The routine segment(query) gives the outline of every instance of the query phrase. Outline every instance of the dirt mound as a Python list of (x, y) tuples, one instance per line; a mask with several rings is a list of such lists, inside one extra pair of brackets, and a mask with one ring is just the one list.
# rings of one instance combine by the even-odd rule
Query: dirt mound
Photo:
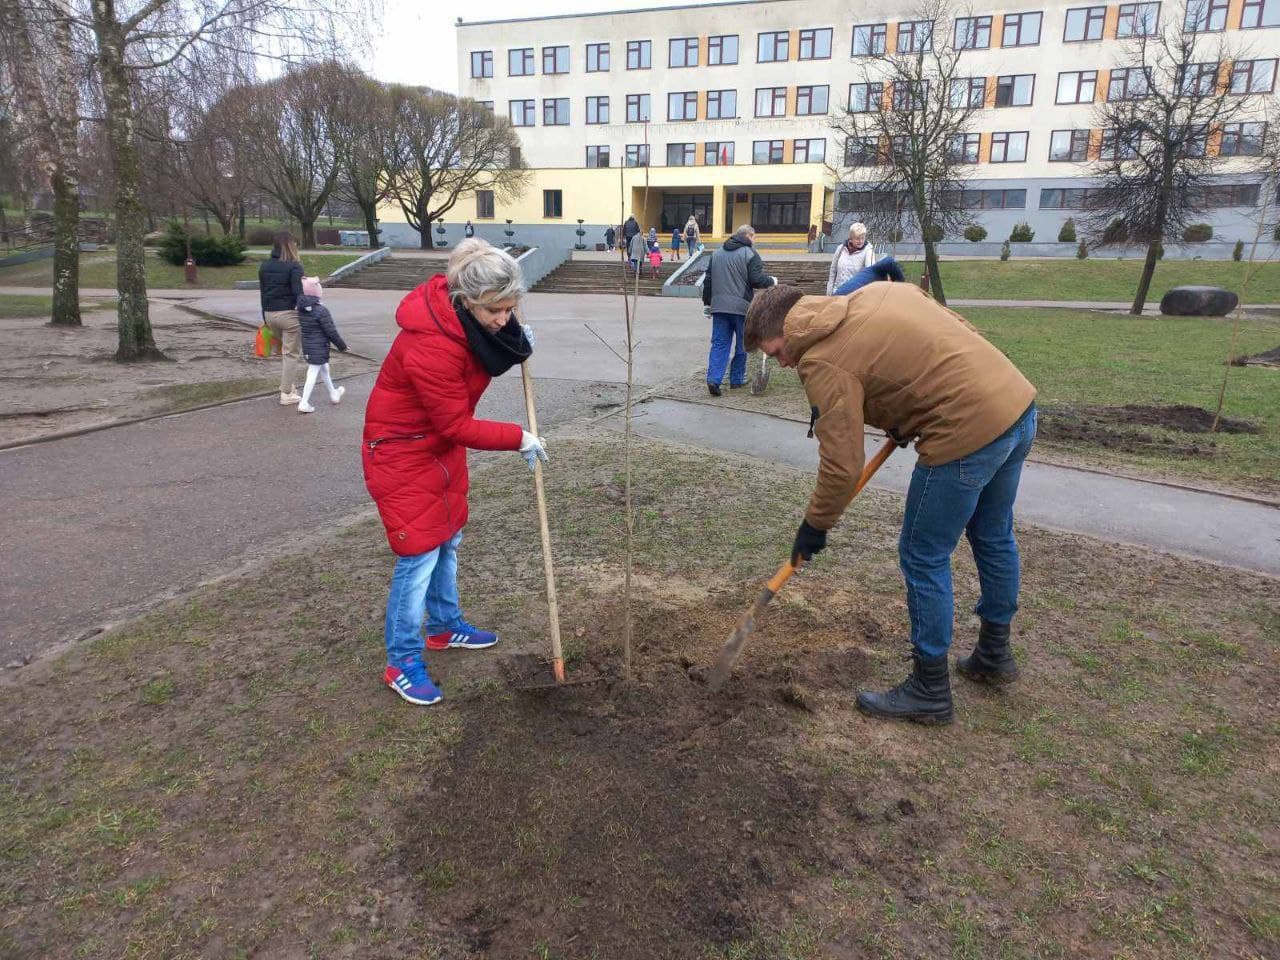
[(1280, 346), (1254, 355), (1234, 357), (1231, 361), (1232, 365), (1239, 366), (1248, 366), (1252, 365), (1274, 367), (1280, 367)]
[[(1210, 439), (1190, 440), (1132, 428), (1151, 427), (1188, 434), (1204, 434), (1212, 431), (1214, 413), (1199, 407), (1188, 405), (1165, 405), (1085, 406), (1049, 406), (1042, 409), (1038, 429), (1038, 438), (1050, 442), (1095, 446), (1133, 453), (1149, 452), (1206, 458), (1213, 458), (1217, 452), (1217, 444)], [(1217, 432), (1232, 434), (1254, 434), (1262, 432), (1260, 427), (1248, 421), (1224, 417), (1219, 420)]]
[[(573, 944), (574, 956), (669, 956), (674, 944), (726, 944), (749, 937), (758, 924), (778, 919), (791, 906), (784, 896), (800, 865), (830, 862), (820, 828), (825, 811), (854, 822), (870, 818), (857, 783), (821, 783), (794, 753), (794, 729), (823, 698), (843, 697), (872, 671), (866, 645), (880, 641), (880, 623), (848, 606), (836, 622), (819, 625), (804, 604), (778, 607), (756, 637), (724, 693), (711, 696), (703, 681), (704, 669), (751, 598), (751, 587), (715, 596), (711, 607), (649, 607), (635, 619), (636, 662), (645, 666), (630, 686), (618, 680), (619, 650), (609, 645), (589, 646), (584, 657), (570, 665), (570, 676), (602, 676), (600, 683), (534, 694), (518, 691), (496, 703), (490, 693), (463, 706), (478, 715), (461, 726), (470, 731), (420, 797), (419, 833), (405, 845), (410, 874), (428, 879), (430, 915), (440, 918), (437, 932), (464, 950), (494, 957), (525, 956), (539, 944)], [(621, 637), (621, 612), (615, 602), (601, 603), (595, 635)], [(910, 799), (895, 796), (881, 805), (895, 819), (911, 808)]]

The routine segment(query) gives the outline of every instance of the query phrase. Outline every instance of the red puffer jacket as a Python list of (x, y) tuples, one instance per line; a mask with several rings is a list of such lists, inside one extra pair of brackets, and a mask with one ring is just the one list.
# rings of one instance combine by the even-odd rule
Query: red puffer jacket
[(449, 299), (445, 277), (438, 274), (406, 296), (396, 311), (396, 323), (402, 328), (383, 363), (366, 409), (362, 455), (366, 486), (378, 508), (392, 551), (404, 557), (428, 552), (458, 532), (466, 524), (468, 480), (466, 449), (518, 450), (523, 432), (518, 424), (474, 419), (475, 406), (492, 379), (473, 355), (459, 319)]

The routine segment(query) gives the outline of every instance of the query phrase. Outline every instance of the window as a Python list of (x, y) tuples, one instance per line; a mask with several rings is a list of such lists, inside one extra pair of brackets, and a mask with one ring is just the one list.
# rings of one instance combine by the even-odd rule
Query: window
[(899, 81), (894, 83), (892, 90), (892, 106), (895, 111), (908, 111), (924, 109), (928, 91), (928, 80), (923, 81)]
[(1207, 186), (1202, 189), (1200, 198), (1202, 206), (1209, 207), (1257, 206), (1259, 197), (1259, 184), (1220, 184)]
[(897, 38), (896, 52), (900, 54), (905, 53), (921, 53), (932, 44), (932, 21), (907, 21), (899, 23)]
[(909, 161), (913, 153), (912, 146), (912, 140), (909, 136), (903, 135), (894, 135), (889, 137), (889, 141), (888, 145), (890, 154), (895, 160), (902, 161)]
[(1260, 156), (1262, 152), (1262, 145), (1267, 125), (1263, 122), (1226, 123), (1222, 130), (1222, 138), (1219, 152), (1221, 156)]
[(1280, 26), (1280, 0), (1244, 0), (1241, 27), (1247, 29)]
[(610, 47), (608, 43), (596, 43), (586, 45), (586, 72), (606, 72), (610, 70)]
[(1073, 130), (1058, 130), (1052, 131), (1049, 155), (1049, 160), (1055, 162), (1064, 162), (1068, 161), (1077, 162), (1087, 160), (1090, 136), (1090, 132), (1087, 128)]
[(1027, 75), (1013, 75), (1001, 76), (997, 78), (995, 102), (995, 107), (1011, 107), (1032, 105), (1034, 88), (1035, 74)]
[(829, 28), (801, 30), (799, 34), (799, 43), (798, 60), (831, 59), (833, 29)]
[(758, 41), (757, 62), (779, 62), (789, 60), (789, 31), (780, 32), (766, 32), (758, 34)]
[(508, 51), (509, 69), (509, 76), (528, 76), (534, 74), (534, 53), (533, 48), (519, 48)]
[(845, 153), (845, 166), (856, 167), (875, 166), (879, 164), (879, 142), (876, 136), (868, 137), (850, 137), (846, 140)]
[(818, 163), (825, 162), (825, 149), (826, 141), (824, 137), (814, 139), (795, 139), (793, 147), (793, 163)]
[(1065, 25), (1063, 38), (1064, 42), (1077, 42), (1099, 40), (1103, 38), (1106, 10), (1106, 6), (1095, 6), (1093, 7), (1073, 8), (1066, 11)]
[(1155, 2), (1120, 4), (1117, 25), (1117, 38), (1154, 36), (1158, 26), (1160, 4)]
[(695, 166), (696, 147), (695, 143), (668, 143), (667, 148), (667, 157), (666, 162), (667, 166)]
[(586, 146), (586, 164), (587, 168), (606, 168), (610, 166), (610, 149), (608, 145), (590, 146)]
[(708, 65), (730, 65), (738, 63), (739, 55), (739, 39), (737, 35), (719, 35), (710, 37), (708, 41)]
[(609, 110), (610, 102), (608, 96), (594, 96), (586, 98), (586, 124), (606, 124), (610, 123)]
[(1109, 81), (1107, 97), (1109, 101), (1144, 98), (1150, 94), (1150, 79), (1149, 68), (1136, 68), (1116, 69), (1111, 71)]
[(650, 160), (649, 144), (631, 144), (626, 146), (625, 161), (625, 167), (648, 167)]
[(766, 140), (753, 142), (753, 164), (783, 164), (784, 150), (784, 140)]
[(669, 67), (676, 68), (698, 66), (699, 56), (699, 40), (695, 37), (677, 38), (669, 40)]
[(1003, 163), (1024, 162), (1026, 158), (1028, 139), (1028, 132), (998, 132), (992, 134), (990, 163)]
[(1099, 155), (1100, 159), (1111, 161), (1133, 159), (1138, 156), (1138, 147), (1140, 140), (1140, 134), (1134, 131), (1114, 129), (1103, 129), (1102, 134)]
[(477, 105), (483, 110), (487, 112), (488, 116), (480, 118), (485, 122), (481, 123), (478, 118), (477, 125), (490, 129), (493, 125), (494, 101), (476, 101)]
[(773, 88), (760, 88), (756, 89), (755, 117), (780, 117), (786, 115), (786, 87), (775, 87)]
[(626, 100), (626, 123), (648, 122), (650, 118), (650, 94), (628, 94)]
[(1025, 209), (1026, 189), (968, 189), (960, 191), (945, 191), (944, 198), (953, 205), (958, 199), (965, 209)]
[(1039, 11), (1034, 13), (1008, 14), (1004, 16), (1002, 32), (1002, 47), (1008, 47), (1039, 45), (1042, 20), (1042, 15)]
[(903, 191), (879, 190), (861, 190), (841, 191), (837, 193), (835, 207), (838, 212), (846, 213), (860, 211), (866, 214), (874, 211), (893, 212), (903, 209), (911, 203), (911, 196)]
[(713, 141), (704, 143), (704, 165), (710, 166), (725, 165), (732, 165), (734, 161), (734, 141)]
[(981, 135), (977, 133), (960, 133), (951, 136), (947, 148), (949, 156), (953, 162), (968, 164), (978, 164), (979, 156)]
[(737, 117), (736, 100), (736, 90), (730, 89), (728, 90), (713, 90), (707, 92), (707, 114), (706, 119), (732, 119)]
[(522, 161), (521, 149), (517, 146), (512, 146), (508, 152), (508, 165), (507, 169), (517, 169), (521, 167)]
[(628, 41), (626, 49), (627, 53), (627, 70), (651, 69), (651, 41), (646, 40)]
[(1204, 157), (1207, 152), (1208, 128), (1202, 126), (1184, 127), (1174, 132), (1177, 155), (1181, 157)]
[(1233, 62), (1229, 91), (1234, 94), (1270, 93), (1274, 88), (1277, 60), (1273, 59), (1264, 60), (1241, 60)]
[(951, 107), (957, 109), (964, 109), (968, 108), (981, 109), (985, 104), (986, 79), (982, 77), (952, 79), (950, 87), (949, 98)]
[(992, 17), (988, 15), (976, 17), (957, 17), (955, 23), (955, 45), (957, 49), (986, 49), (990, 48), (992, 21)]
[(828, 114), (829, 87), (824, 85), (822, 86), (801, 86), (797, 88), (796, 109), (796, 116), (804, 116), (823, 115)]
[(493, 78), (493, 53), (490, 49), (485, 51), (472, 51), (471, 56), (471, 78)]
[(1056, 104), (1092, 103), (1096, 97), (1097, 71), (1059, 72), (1056, 100)]
[(883, 85), (880, 81), (871, 83), (856, 83), (850, 85), (849, 108), (850, 112), (857, 113), (877, 112), (882, 109), (883, 99)]
[(570, 121), (570, 103), (569, 98), (548, 98), (543, 100), (543, 126), (569, 125)]
[(475, 195), (476, 199), (476, 219), (492, 219), (495, 215), (494, 191), (490, 190), (477, 190)]
[[(1219, 64), (1215, 62), (1185, 64), (1180, 67), (1179, 86), (1182, 93), (1187, 94), (1205, 96), (1212, 95), (1216, 87), (1219, 70)], [(1232, 77), (1232, 92), (1235, 92), (1235, 72), (1233, 68)]]
[(562, 190), (543, 190), (543, 218), (559, 218), (563, 216)]
[(1090, 198), (1098, 193), (1098, 189), (1084, 188), (1041, 188), (1039, 199), (1039, 209), (1083, 209), (1088, 203)]
[(885, 54), (887, 39), (887, 23), (861, 25), (853, 27), (852, 56), (877, 56)]
[(542, 47), (542, 71), (544, 75), (565, 74), (569, 73), (569, 46), (565, 45)]
[(668, 121), (692, 121), (697, 119), (697, 92), (677, 92), (668, 94), (668, 104), (667, 117)]
[(1225, 30), (1229, 0), (1188, 0), (1184, 22), (1184, 32), (1219, 32)]
[(508, 102), (510, 120), (513, 126), (534, 126), (536, 122), (536, 100), (513, 100)]

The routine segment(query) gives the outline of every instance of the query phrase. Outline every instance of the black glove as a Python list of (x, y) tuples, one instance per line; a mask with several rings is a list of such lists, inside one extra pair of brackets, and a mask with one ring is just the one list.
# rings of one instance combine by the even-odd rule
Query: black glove
[(809, 561), (826, 546), (827, 532), (811, 526), (806, 520), (802, 522), (797, 532), (793, 547), (791, 562), (793, 566), (799, 566), (798, 559)]

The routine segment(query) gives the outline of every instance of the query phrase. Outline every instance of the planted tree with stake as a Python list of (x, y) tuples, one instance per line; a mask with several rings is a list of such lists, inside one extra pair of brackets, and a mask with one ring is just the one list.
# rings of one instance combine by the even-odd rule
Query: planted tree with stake
[(1159, 4), (1139, 4), (1121, 17), (1119, 28), (1125, 51), (1119, 64), (1110, 71), (1107, 96), (1094, 107), (1092, 126), (1102, 131), (1098, 151), (1088, 170), (1098, 182), (1087, 194), (1085, 220), (1090, 234), (1102, 245), (1119, 236), (1113, 221), (1122, 221), (1128, 241), (1146, 245), (1146, 256), (1130, 312), (1141, 315), (1165, 237), (1177, 237), (1217, 202), (1215, 176), (1225, 168), (1235, 142), (1223, 138), (1223, 127), (1247, 120), (1256, 108), (1248, 94), (1270, 91), (1274, 80), (1275, 60), (1247, 60), (1226, 38), (1215, 18), (1226, 15), (1225, 8), (1210, 7), (1207, 0), (1192, 0), (1183, 8), (1165, 9), (1162, 23)]
[(937, 243), (947, 234), (957, 234), (973, 221), (964, 201), (963, 184), (972, 165), (978, 163), (979, 134), (971, 132), (975, 112), (986, 104), (986, 77), (970, 77), (964, 51), (990, 47), (991, 22), (972, 18), (957, 20), (958, 9), (943, 0), (924, 0), (901, 17), (894, 48), (887, 48), (885, 34), (855, 34), (855, 55), (866, 64), (861, 81), (851, 87), (851, 100), (831, 123), (845, 144), (843, 163), (832, 166), (841, 187), (836, 208), (857, 214), (882, 235), (894, 236), (903, 229), (918, 231), (922, 239), (930, 285), (936, 300), (946, 303), (938, 262)]

